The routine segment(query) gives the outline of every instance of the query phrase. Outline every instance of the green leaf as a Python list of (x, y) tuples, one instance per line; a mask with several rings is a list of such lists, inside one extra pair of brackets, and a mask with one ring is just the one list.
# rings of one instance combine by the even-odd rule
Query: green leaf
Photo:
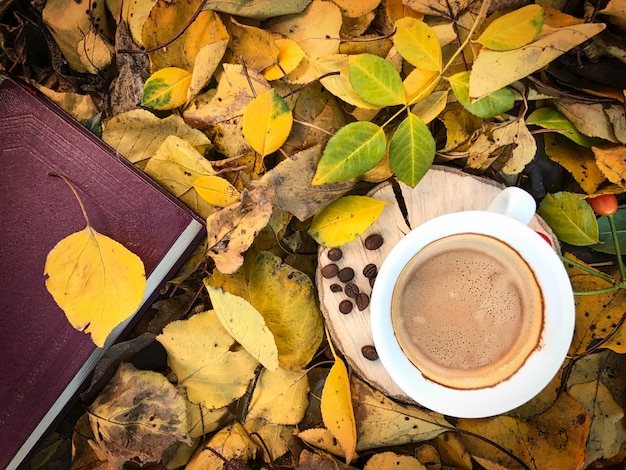
[(343, 127), (328, 141), (318, 165), (316, 173), (312, 181), (312, 185), (318, 185), (346, 180), (355, 177), (359, 176), (375, 167), (383, 159), (386, 148), (386, 139), (383, 129), (368, 121), (350, 123)]
[(559, 239), (563, 242), (578, 246), (587, 246), (597, 244), (599, 240), (598, 225), (594, 212), (587, 202), (574, 194), (569, 192), (560, 192), (553, 194), (548, 194), (540, 204), (538, 212), (550, 226)]
[(409, 112), (407, 118), (399, 125), (390, 142), (389, 155), (389, 161), (391, 169), (398, 178), (409, 186), (414, 187), (418, 183), (428, 170), (432, 164), (434, 160), (436, 148), (434, 139), (428, 128), (424, 123), (421, 118)]
[(579, 132), (571, 122), (562, 114), (558, 110), (548, 107), (543, 107), (537, 109), (530, 114), (526, 121), (527, 125), (536, 125), (546, 129), (550, 129), (560, 133), (567, 138), (580, 145), (586, 147), (598, 146), (605, 142), (602, 139), (589, 137)]
[(390, 62), (378, 56), (371, 54), (359, 54), (350, 56), (348, 60), (349, 70), (349, 77), (350, 83), (359, 96), (371, 104), (382, 107), (403, 104), (406, 102), (402, 79), (399, 73)]
[(192, 78), (192, 74), (185, 70), (174, 67), (168, 67), (157, 71), (148, 78), (144, 85), (141, 105), (150, 108), (158, 110), (168, 110), (176, 108), (186, 103), (187, 99), (187, 94)]
[(409, 17), (404, 17), (395, 22), (396, 31), (392, 39), (395, 46), (402, 57), (412, 65), (422, 70), (436, 72), (442, 71), (442, 51), (437, 37), (435, 31), (422, 21)]
[(208, 0), (205, 5), (204, 10), (214, 10), (232, 15), (261, 20), (287, 15), (296, 14), (303, 12), (312, 0), (267, 1), (269, 0), (231, 0), (227, 1), (221, 0)]
[(333, 202), (314, 216), (308, 233), (322, 246), (340, 246), (357, 238), (378, 218), (387, 202), (365, 196), (345, 196)]
[(539, 34), (543, 24), (544, 10), (540, 5), (530, 4), (504, 15), (491, 22), (476, 41), (489, 49), (499, 51), (505, 51), (520, 48), (534, 41)]
[(489, 119), (497, 116), (513, 108), (515, 101), (515, 96), (512, 90), (505, 88), (500, 89), (472, 103), (469, 94), (469, 87), (470, 71), (455, 74), (449, 78), (450, 85), (457, 99), (465, 109), (476, 116), (485, 119)]
[[(597, 218), (599, 233), (599, 244), (590, 246), (596, 251), (611, 254), (616, 254), (615, 247), (607, 215)], [(620, 206), (619, 210), (613, 216), (616, 228), (618, 241), (621, 255), (626, 253), (626, 206)]]

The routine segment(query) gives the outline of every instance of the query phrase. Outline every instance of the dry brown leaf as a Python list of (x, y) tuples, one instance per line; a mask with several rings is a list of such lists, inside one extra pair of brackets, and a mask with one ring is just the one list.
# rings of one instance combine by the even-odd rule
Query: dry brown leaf
[(622, 145), (607, 145), (609, 146), (597, 147), (592, 147), (593, 153), (595, 156), (597, 165), (606, 178), (611, 182), (619, 185), (626, 190), (626, 146)]
[[(608, 113), (614, 106), (597, 103), (585, 103), (569, 99), (559, 99), (555, 103), (559, 111), (582, 133), (591, 137), (598, 137), (616, 143), (626, 143), (626, 138), (624, 135), (626, 131), (624, 115), (614, 112)], [(621, 105), (617, 108), (622, 109)]]
[(481, 440), (465, 435), (464, 439), (473, 457), (479, 457), (508, 469), (518, 469), (522, 466), (489, 442), (494, 442), (508, 450), (531, 468), (582, 468), (586, 453), (585, 449), (590, 427), (590, 421), (585, 410), (576, 400), (566, 393), (562, 393), (553, 406), (543, 414), (531, 419), (518, 419), (507, 416), (479, 419), (462, 419), (457, 422), (457, 428), (480, 435), (488, 441)]
[(409, 8), (425, 15), (439, 16), (451, 19), (456, 19), (461, 12), (467, 9), (474, 0), (403, 0), (403, 4)]
[(253, 242), (256, 235), (268, 222), (272, 212), (272, 205), (270, 201), (273, 190), (269, 187), (261, 187), (250, 191), (243, 191), (240, 202), (227, 207), (209, 216), (207, 220), (208, 244), (208, 254), (214, 261), (218, 270), (223, 273), (233, 273), (242, 265), (244, 260), (243, 255)]
[(371, 12), (377, 8), (381, 1), (382, 0), (362, 0), (358, 1), (350, 0), (332, 0), (341, 10), (343, 15), (348, 18), (357, 18), (367, 14)]

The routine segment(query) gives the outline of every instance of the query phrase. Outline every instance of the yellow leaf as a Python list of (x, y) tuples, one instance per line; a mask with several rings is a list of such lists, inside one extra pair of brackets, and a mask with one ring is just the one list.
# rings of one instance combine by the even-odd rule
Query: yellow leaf
[[(543, 414), (527, 419), (515, 418), (503, 415), (485, 419), (461, 419), (456, 423), (459, 429), (471, 432), (484, 438), (478, 439), (464, 435), (464, 439), (470, 452), (474, 458), (481, 458), (501, 466), (496, 468), (520, 468), (519, 464), (492, 444), (496, 442), (522, 460), (529, 467), (552, 469), (561, 468), (568, 469), (581, 468), (585, 459), (585, 448), (591, 422), (584, 409), (576, 400), (566, 393), (561, 393), (554, 405)], [(541, 467), (536, 467), (535, 462), (541, 462)]]
[(499, 17), (490, 23), (484, 31), (476, 41), (486, 47), (492, 50), (504, 51), (518, 48), (530, 43), (539, 35), (543, 23), (544, 9), (539, 5), (531, 4)]
[(363, 468), (365, 470), (377, 470), (384, 469), (405, 470), (427, 470), (427, 468), (418, 460), (414, 457), (406, 455), (398, 454), (388, 451), (375, 454), (368, 460)]
[(193, 185), (198, 194), (206, 201), (213, 205), (221, 207), (225, 207), (238, 201), (240, 196), (239, 191), (226, 180), (220, 177), (211, 175), (212, 176), (201, 176), (193, 181)]
[(315, 61), (312, 65), (317, 71), (317, 75), (320, 76), (334, 72), (339, 72), (339, 74), (328, 76), (321, 80), (322, 85), (333, 95), (354, 106), (365, 109), (376, 109), (377, 107), (361, 98), (352, 87), (349, 77), (349, 70), (348, 55), (344, 54), (332, 54), (321, 58)]
[(64, 312), (74, 328), (91, 334), (93, 342), (99, 347), (103, 346), (108, 335), (116, 326), (132, 315), (139, 306), (143, 297), (146, 284), (144, 265), (140, 258), (119, 243), (87, 226), (81, 231), (72, 234), (60, 241), (49, 253), (45, 264), (46, 286), (55, 301)]
[(330, 204), (316, 214), (309, 229), (311, 236), (319, 243), (324, 246), (340, 246), (357, 238), (378, 218), (387, 202), (364, 196), (345, 196)]
[(285, 38), (280, 38), (275, 40), (275, 44), (277, 45), (279, 50), (278, 54), (277, 63), (270, 66), (263, 70), (263, 74), (267, 80), (271, 81), (282, 78), (295, 70), (303, 59), (305, 54), (301, 47), (293, 40)]
[(271, 89), (252, 100), (246, 107), (243, 116), (243, 134), (246, 139), (253, 149), (263, 156), (265, 156), (277, 150), (284, 144), (288, 137), (292, 127), (293, 119), (292, 113), (286, 101), (278, 95), (275, 89)]
[(431, 122), (443, 112), (446, 107), (449, 89), (442, 91), (437, 91), (432, 93), (427, 97), (419, 102), (411, 108), (411, 112), (420, 117), (426, 125)]
[(216, 314), (225, 330), (251, 355), (267, 369), (274, 371), (279, 368), (277, 347), (272, 333), (268, 328), (262, 315), (248, 302), (244, 299), (226, 292), (219, 288), (210, 286), (205, 281), (205, 286), (209, 293)]
[(597, 147), (591, 147), (596, 158), (596, 162), (601, 171), (609, 181), (618, 185), (625, 189), (626, 189), (626, 146), (622, 145), (607, 145), (609, 146)]
[(211, 147), (211, 142), (205, 134), (198, 130), (194, 129), (184, 122), (180, 116), (173, 114), (161, 120), (150, 112), (142, 109), (136, 109), (115, 116), (104, 121), (102, 139), (119, 153), (138, 166), (145, 165), (147, 159), (153, 156), (168, 136), (175, 135), (184, 140), (198, 151), (203, 152)]
[[(324, 450), (337, 456), (345, 457), (345, 453), (338, 441), (328, 429), (320, 427), (318, 428), (312, 428), (299, 432), (297, 435), (301, 440), (313, 447)], [(333, 461), (331, 468), (335, 468), (336, 462)], [(323, 466), (317, 467), (315, 466), (311, 468), (323, 468)], [(314, 462), (319, 465), (322, 462)]]
[(333, 3), (340, 7), (344, 16), (350, 18), (357, 18), (367, 14), (367, 13), (371, 12), (377, 8), (381, 1), (382, 0), (362, 0), (358, 1), (350, 0), (333, 0)]
[(261, 374), (253, 393), (249, 406), (248, 419), (263, 418), (269, 423), (287, 425), (296, 425), (303, 419), (309, 403), (308, 397), (309, 387), (307, 373), (303, 370), (291, 372), (279, 368), (275, 371), (264, 370)]
[(549, 158), (557, 163), (570, 172), (581, 187), (587, 194), (593, 194), (601, 184), (605, 181), (605, 177), (596, 163), (596, 159), (591, 149), (578, 145), (566, 138), (557, 134), (546, 133), (544, 137), (545, 151)]
[(239, 58), (239, 62), (243, 62), (248, 70), (262, 71), (276, 62), (279, 54), (279, 48), (273, 37), (272, 33), (264, 29), (240, 23), (231, 17), (228, 27), (231, 37), (229, 47), (235, 57)]
[(404, 59), (414, 66), (425, 71), (434, 72), (440, 72), (442, 69), (442, 51), (436, 34), (432, 28), (422, 21), (411, 17), (405, 17), (397, 21), (395, 25), (396, 31), (393, 37), (394, 44)]
[(187, 95), (190, 84), (191, 84), (192, 74), (182, 69), (174, 67), (167, 67), (152, 74), (147, 80), (144, 85), (143, 94), (141, 104), (147, 107), (159, 110), (169, 110), (181, 106), (187, 102)]
[(544, 25), (542, 32), (534, 42), (520, 48), (507, 51), (494, 51), (486, 49), (482, 49), (473, 65), (470, 78), (470, 98), (477, 99), (502, 88), (542, 68), (564, 53), (591, 38), (603, 30), (606, 26), (601, 23), (588, 23), (555, 29)]
[(335, 357), (335, 362), (331, 368), (323, 388), (321, 399), (321, 411), (323, 420), (326, 427), (338, 441), (345, 453), (347, 464), (356, 456), (356, 443), (357, 439), (356, 430), (356, 424), (352, 404), (349, 377), (345, 364), (339, 357)]
[(235, 347), (237, 343), (223, 327), (214, 311), (206, 311), (194, 315), (186, 320), (170, 322), (157, 337), (167, 352), (168, 365), (176, 375), (179, 386), (184, 388), (190, 401), (194, 403), (201, 403), (206, 407), (212, 409), (222, 408), (243, 395), (254, 376), (254, 372), (258, 362), (244, 349)]
[(439, 72), (426, 71), (416, 68), (403, 80), (403, 85), (407, 103), (416, 103), (422, 101), (430, 95), (439, 82)]
[[(185, 468), (185, 470), (221, 470), (232, 466), (225, 467), (224, 459), (228, 462), (232, 460), (245, 462), (254, 458), (259, 449), (257, 445), (253, 442), (241, 423), (236, 422), (225, 427), (213, 436), (202, 446), (200, 446)], [(208, 449), (209, 447), (213, 452)]]

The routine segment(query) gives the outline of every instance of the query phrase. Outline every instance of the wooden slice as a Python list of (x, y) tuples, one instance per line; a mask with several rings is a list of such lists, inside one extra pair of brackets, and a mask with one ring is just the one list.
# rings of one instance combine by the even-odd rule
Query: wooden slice
[[(360, 238), (340, 247), (342, 255), (338, 260), (329, 260), (329, 247), (320, 247), (318, 254), (318, 269), (316, 279), (321, 309), (333, 341), (355, 373), (385, 394), (396, 399), (408, 402), (413, 402), (392, 380), (376, 356), (371, 332), (368, 301), (372, 290), (368, 277), (363, 273), (365, 267), (372, 264), (378, 269), (391, 249), (409, 230), (430, 219), (446, 213), (469, 210), (485, 210), (503, 187), (488, 179), (467, 174), (452, 168), (433, 166), (414, 189), (399, 182), (399, 195), (394, 194), (393, 186), (387, 181), (370, 191), (369, 196), (389, 202), (382, 214)], [(536, 215), (529, 225), (535, 230), (544, 234), (552, 241), (552, 245), (558, 250), (559, 242), (546, 223)], [(338, 269), (353, 268), (354, 278), (341, 280), (338, 276), (324, 277), (321, 269), (334, 263)], [(374, 250), (365, 248), (365, 242), (369, 236), (375, 234), (380, 235), (384, 241), (380, 247)], [(352, 298), (356, 287), (361, 295), (359, 299)], [(350, 313), (341, 313), (347, 311), (347, 301), (353, 305)], [(326, 268), (326, 276), (331, 268)], [(331, 255), (337, 254), (337, 249)]]

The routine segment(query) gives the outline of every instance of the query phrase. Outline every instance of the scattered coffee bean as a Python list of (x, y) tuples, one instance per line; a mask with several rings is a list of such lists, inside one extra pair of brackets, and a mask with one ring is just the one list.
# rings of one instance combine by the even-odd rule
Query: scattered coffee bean
[(330, 285), (330, 290), (333, 292), (340, 292), (344, 289), (338, 284), (334, 283)]
[(377, 273), (377, 267), (375, 264), (371, 263), (365, 266), (362, 271), (364, 276), (369, 279), (376, 277)]
[(368, 278), (370, 287), (372, 287), (373, 288), (375, 281), (376, 278), (374, 277), (372, 278)]
[(377, 353), (376, 348), (372, 345), (366, 345), (361, 348), (362, 355), (367, 359), (373, 361), (378, 359), (379, 357)]
[(356, 296), (355, 301), (357, 307), (359, 311), (361, 311), (365, 309), (369, 304), (370, 300), (368, 295), (364, 293), (361, 292)]
[(341, 259), (343, 255), (342, 250), (338, 248), (331, 248), (327, 253), (328, 258), (333, 261), (337, 261)]
[(345, 267), (338, 271), (337, 275), (341, 281), (345, 283), (346, 282), (350, 281), (354, 278), (354, 274), (355, 274), (353, 269), (349, 267)]
[(352, 282), (348, 282), (345, 286), (344, 290), (347, 297), (354, 298), (356, 298), (359, 293), (359, 289), (357, 285), (356, 284)]
[(334, 264), (328, 264), (321, 269), (321, 273), (323, 277), (327, 278), (331, 278), (337, 275), (339, 271), (338, 265)]
[(372, 234), (367, 237), (364, 242), (365, 247), (369, 250), (375, 250), (379, 248), (383, 243), (383, 237), (379, 234)]
[(339, 303), (339, 311), (344, 314), (348, 314), (352, 311), (353, 307), (353, 303), (349, 300), (343, 300), (343, 301)]

